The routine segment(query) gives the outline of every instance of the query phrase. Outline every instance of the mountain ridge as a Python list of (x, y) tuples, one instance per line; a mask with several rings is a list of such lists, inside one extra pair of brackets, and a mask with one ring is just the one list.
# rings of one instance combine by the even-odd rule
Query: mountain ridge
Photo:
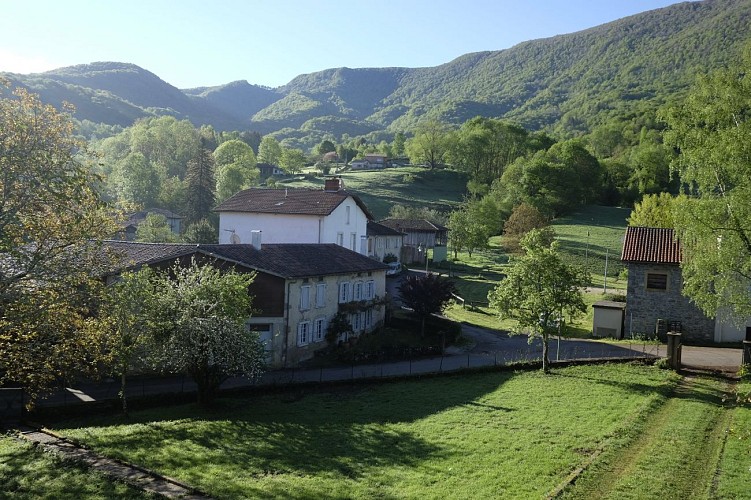
[(276, 135), (294, 145), (309, 147), (328, 134), (339, 137), (348, 126), (354, 131), (386, 136), (399, 131), (411, 131), (419, 121), (432, 117), (457, 125), (476, 115), (513, 120), (531, 130), (546, 130), (563, 135), (581, 135), (614, 116), (640, 115), (677, 97), (694, 81), (697, 73), (728, 64), (751, 36), (751, 0), (706, 0), (699, 2), (685, 2), (637, 14), (577, 32), (522, 42), (504, 50), (467, 53), (435, 67), (335, 68), (299, 75), (276, 89), (240, 80), (217, 86), (177, 89), (151, 72), (130, 63), (103, 62), (83, 64), (31, 75), (2, 74), (14, 84), (25, 86), (40, 94), (43, 100), (58, 105), (65, 99), (77, 107), (76, 118), (126, 126), (136, 119), (167, 114), (220, 129), (249, 129)]

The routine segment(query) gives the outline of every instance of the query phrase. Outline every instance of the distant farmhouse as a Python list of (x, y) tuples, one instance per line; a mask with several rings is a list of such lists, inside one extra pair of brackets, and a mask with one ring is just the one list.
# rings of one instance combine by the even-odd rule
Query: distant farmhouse
[(385, 273), (388, 268), (385, 264), (334, 244), (247, 244), (201, 245), (138, 243), (111, 240), (105, 244), (108, 251), (119, 258), (119, 265), (108, 273), (112, 280), (123, 271), (147, 266), (159, 269), (167, 268), (175, 264), (188, 265), (193, 258), (200, 263), (239, 272), (256, 272), (256, 277), (249, 289), (255, 311), (247, 322), (249, 330), (257, 331), (265, 347), (269, 366), (273, 368), (290, 367), (310, 358), (327, 344), (325, 337), (331, 319), (339, 312), (345, 313), (356, 335), (374, 330), (384, 323)]
[(275, 165), (268, 163), (257, 163), (257, 168), (259, 169), (259, 173), (261, 178), (266, 178), (274, 176), (284, 175), (285, 172), (279, 167)]
[(376, 169), (382, 169), (388, 167), (389, 165), (388, 159), (386, 155), (378, 154), (367, 154), (361, 159), (353, 160), (350, 164), (351, 169), (355, 170)]
[(183, 217), (165, 209), (153, 208), (140, 211), (128, 215), (127, 219), (119, 224), (119, 230), (116, 238), (127, 241), (134, 241), (136, 237), (136, 232), (139, 225), (146, 220), (148, 215), (161, 215), (165, 217), (171, 231), (177, 235), (181, 234)]
[(626, 334), (650, 334), (657, 333), (663, 336), (668, 331), (681, 331), (685, 340), (699, 342), (736, 342), (746, 339), (751, 332), (751, 322), (747, 322), (743, 329), (718, 319), (707, 318), (698, 307), (682, 294), (683, 281), (680, 265), (682, 257), (682, 248), (672, 229), (641, 227), (627, 227), (621, 259), (625, 262), (628, 269), (627, 301), (624, 321)]

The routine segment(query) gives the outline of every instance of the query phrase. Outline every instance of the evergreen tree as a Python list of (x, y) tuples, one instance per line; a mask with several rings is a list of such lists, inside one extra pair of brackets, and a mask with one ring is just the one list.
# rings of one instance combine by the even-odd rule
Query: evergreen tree
[(210, 151), (201, 147), (195, 157), (188, 162), (188, 166), (186, 180), (187, 187), (185, 213), (187, 223), (194, 223), (209, 216), (216, 202), (215, 193), (216, 182), (214, 176), (214, 160)]

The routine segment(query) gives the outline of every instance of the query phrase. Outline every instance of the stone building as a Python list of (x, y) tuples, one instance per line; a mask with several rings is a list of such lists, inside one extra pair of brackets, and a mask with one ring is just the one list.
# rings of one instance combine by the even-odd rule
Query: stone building
[(625, 314), (625, 336), (643, 334), (652, 335), (658, 333), (663, 341), (667, 331), (681, 331), (685, 341), (712, 342), (715, 335), (715, 320), (707, 317), (698, 307), (682, 294), (683, 280), (680, 266), (682, 254), (680, 243), (676, 238), (673, 229), (641, 227), (627, 227), (621, 258), (628, 268), (627, 303)]

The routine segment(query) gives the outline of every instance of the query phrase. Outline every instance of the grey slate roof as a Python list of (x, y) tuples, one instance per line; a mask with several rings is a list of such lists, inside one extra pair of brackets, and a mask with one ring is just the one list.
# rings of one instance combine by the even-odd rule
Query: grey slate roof
[(439, 224), (436, 224), (424, 219), (403, 219), (390, 218), (378, 222), (380, 224), (401, 232), (433, 232), (446, 231), (449, 229)]
[(379, 223), (373, 221), (369, 221), (367, 225), (367, 236), (403, 236), (404, 234), (402, 232)]
[(325, 216), (330, 214), (348, 197), (352, 197), (357, 204), (364, 212), (369, 220), (373, 219), (372, 215), (358, 196), (344, 190), (334, 191), (329, 191), (310, 189), (282, 189), (250, 188), (237, 193), (216, 207), (213, 211), (220, 212), (237, 212), (283, 214), (295, 214)]
[(681, 246), (679, 241), (675, 239), (674, 229), (643, 227), (628, 227), (625, 235), (621, 260), (627, 262), (657, 263), (664, 264), (680, 264), (682, 257)]
[(109, 241), (104, 243), (108, 249), (122, 257), (120, 270), (159, 263), (198, 253), (234, 263), (253, 269), (289, 279), (306, 277), (386, 270), (389, 266), (335, 244), (265, 244), (259, 250), (248, 244), (199, 245), (183, 244), (143, 243), (116, 241)]

